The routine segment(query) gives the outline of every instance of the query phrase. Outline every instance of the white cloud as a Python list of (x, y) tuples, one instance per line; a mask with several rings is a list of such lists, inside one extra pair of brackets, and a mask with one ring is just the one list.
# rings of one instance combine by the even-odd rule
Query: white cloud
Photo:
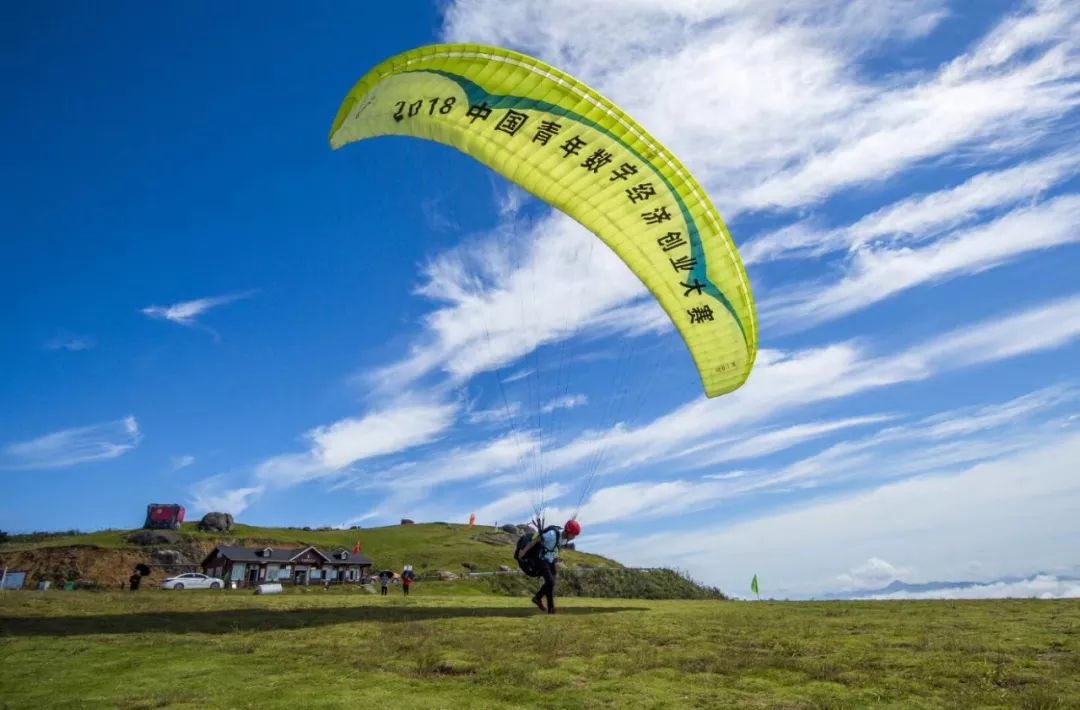
[(748, 436), (742, 436), (715, 443), (709, 443), (687, 450), (682, 456), (693, 456), (695, 467), (710, 466), (739, 459), (756, 458), (780, 451), (824, 436), (851, 428), (876, 424), (893, 419), (888, 415), (870, 415), (843, 419), (807, 422), (786, 427), (776, 428)]
[(167, 320), (185, 326), (191, 327), (199, 326), (197, 318), (214, 308), (251, 297), (256, 292), (252, 290), (180, 302), (167, 306), (151, 306), (140, 309), (143, 314), (153, 319)]
[(357, 461), (404, 450), (433, 440), (452, 424), (457, 408), (454, 404), (428, 404), (421, 403), (400, 405), (370, 413), (361, 418), (344, 419), (327, 426), (317, 427), (307, 434), (314, 444), (313, 449), (318, 460), (329, 468), (340, 469)]
[(256, 467), (256, 477), (261, 483), (287, 486), (337, 474), (357, 462), (401, 452), (435, 441), (452, 426), (458, 410), (457, 404), (441, 402), (426, 402), (406, 400), (373, 411), (360, 418), (347, 418), (325, 426), (317, 427), (304, 434), (311, 447), (305, 452), (279, 455), (263, 461)]
[(49, 339), (44, 346), (46, 350), (65, 350), (71, 352), (77, 352), (89, 350), (97, 346), (95, 341), (92, 337), (66, 334), (62, 334)]
[(174, 456), (171, 463), (172, 471), (174, 472), (190, 466), (194, 464), (196, 459), (191, 455), (181, 455), (179, 456)]
[(912, 573), (908, 568), (897, 567), (880, 558), (872, 557), (862, 564), (837, 577), (840, 588), (847, 590), (877, 589), (886, 586), (894, 580), (901, 580)]
[(965, 585), (922, 591), (901, 591), (885, 594), (874, 594), (862, 595), (855, 597), (861, 599), (987, 599), (1020, 598), (1055, 599), (1080, 598), (1080, 580), (1063, 578), (1052, 575), (1035, 575), (1029, 578), (1011, 582), (999, 581), (985, 584)]
[(790, 329), (803, 328), (859, 310), (910, 288), (992, 268), (1027, 253), (1080, 240), (1080, 195), (1066, 195), (1033, 207), (1018, 209), (994, 221), (955, 234), (946, 239), (918, 249), (865, 246), (854, 253), (850, 273), (837, 282), (823, 286), (785, 288), (785, 295), (767, 300), (761, 305), (763, 323)]
[[(1070, 3), (1038, 3), (1003, 21), (979, 44), (933, 71), (870, 77), (859, 64), (867, 52), (929, 33), (947, 14), (945, 2), (733, 2), (607, 3), (562, 1), (536, 6), (524, 1), (460, 0), (447, 8), (445, 34), (449, 41), (483, 42), (521, 49), (581, 78), (623, 107), (686, 162), (723, 212), (774, 207), (790, 208), (817, 202), (840, 189), (880, 182), (923, 161), (989, 153), (997, 157), (1011, 148), (1038, 143), (1075, 104), (1076, 84), (1075, 38), (1078, 13)], [(605, 42), (582, 45), (582, 27)]]
[[(670, 459), (683, 468), (699, 465), (682, 461), (687, 453), (716, 449), (713, 464), (740, 457), (761, 456), (831, 432), (886, 421), (885, 414), (809, 423), (758, 432), (754, 427), (778, 415), (877, 388), (924, 379), (962, 367), (1061, 346), (1080, 335), (1080, 297), (1050, 303), (945, 334), (892, 355), (874, 357), (864, 348), (849, 344), (786, 354), (763, 350), (754, 374), (744, 388), (719, 400), (697, 399), (634, 429), (619, 424), (603, 432), (586, 432), (570, 443), (542, 451), (531, 434), (524, 449), (510, 439), (477, 449), (463, 449), (418, 460), (415, 470), (394, 470), (383, 476), (397, 492), (424, 490), (451, 480), (476, 479), (511, 471), (488, 482), (500, 485), (514, 483), (532, 486), (541, 476), (546, 483), (557, 479), (559, 472), (573, 472), (573, 482), (586, 496), (601, 478), (614, 470), (628, 471)], [(710, 502), (760, 489), (809, 484), (831, 474), (839, 481), (868, 469), (880, 472), (874, 453), (884, 447), (915, 441), (944, 442), (904, 452), (903, 463), (892, 466), (895, 473), (909, 475), (946, 466), (955, 467), (1020, 451), (1045, 442), (1045, 431), (1013, 428), (1013, 436), (958, 442), (948, 439), (1005, 426), (1070, 399), (1054, 388), (991, 407), (941, 414), (915, 425), (887, 429), (861, 442), (844, 442), (775, 473), (752, 476), (719, 476), (700, 482), (674, 481), (671, 485), (690, 491), (685, 500)], [(622, 506), (649, 499), (655, 489), (639, 484), (594, 495), (590, 514), (606, 521)], [(696, 505), (674, 501), (653, 509), (658, 514)]]
[(215, 476), (203, 480), (195, 484), (189, 492), (191, 507), (196, 513), (215, 512), (221, 512), (228, 513), (236, 517), (248, 509), (255, 499), (263, 493), (265, 489), (261, 486), (256, 486), (233, 488), (227, 487), (224, 476)]
[(470, 424), (497, 424), (515, 421), (521, 415), (522, 407), (520, 403), (516, 402), (508, 402), (502, 407), (496, 407), (485, 410), (473, 410), (468, 413), (467, 418)]
[(561, 508), (551, 512), (553, 518), (568, 517), (576, 513), (580, 520), (590, 525), (629, 520), (644, 520), (674, 516), (714, 505), (725, 496), (729, 488), (720, 482), (708, 480), (702, 481), (673, 480), (658, 482), (637, 482), (608, 487), (597, 491), (576, 511)]
[(770, 597), (815, 593), (829, 590), (834, 582), (821, 571), (841, 565), (853, 567), (870, 558), (889, 559), (893, 565), (917, 569), (924, 579), (950, 579), (970, 559), (988, 560), (983, 573), (991, 579), (1060, 564), (1075, 552), (1075, 512), (1080, 504), (1080, 483), (1075, 474), (1075, 462), (1080, 459), (1080, 434), (1065, 434), (1039, 448), (968, 468), (957, 475), (924, 475), (837, 499), (804, 502), (795, 509), (709, 529), (697, 529), (694, 534), (664, 533), (642, 539), (627, 556), (632, 563), (665, 563), (696, 570), (705, 581), (740, 589), (755, 571), (770, 582)]
[(423, 496), (436, 486), (447, 483), (481, 479), (512, 469), (519, 469), (534, 465), (539, 446), (536, 436), (530, 432), (513, 431), (505, 435), (478, 445), (455, 447), (434, 452), (388, 470), (362, 477), (363, 485), (375, 484), (402, 493), (410, 490)]
[[(597, 524), (629, 519), (673, 517), (724, 503), (733, 504), (741, 497), (766, 491), (783, 493), (801, 487), (859, 479), (879, 485), (889, 479), (929, 472), (943, 472), (1041, 447), (1060, 437), (1060, 410), (1076, 404), (1079, 393), (1072, 388), (1050, 387), (1009, 401), (937, 414), (914, 423), (882, 429), (862, 439), (846, 440), (776, 470), (733, 471), (707, 475), (698, 480), (644, 481), (602, 488), (582, 508), (581, 519)], [(863, 425), (887, 421), (888, 417), (867, 417)], [(706, 465), (695, 458), (694, 467)], [(557, 515), (570, 514), (568, 510), (558, 510)], [(1057, 411), (1059, 419), (1048, 417)]]
[(457, 384), (478, 374), (508, 365), (543, 345), (569, 338), (586, 325), (597, 335), (625, 328), (641, 329), (641, 320), (619, 310), (647, 292), (642, 284), (612, 251), (582, 227), (560, 213), (551, 213), (516, 236), (514, 225), (504, 225), (492, 235), (444, 253), (425, 266), (419, 294), (442, 305), (424, 317), (425, 336), (413, 346), (408, 358), (373, 373), (373, 382), (384, 387), (403, 387), (435, 371), (448, 377)]
[(971, 327), (957, 330), (887, 359), (880, 366), (881, 371), (945, 371), (982, 363), (997, 361), (1029, 353), (1061, 347), (1080, 336), (1080, 295), (1064, 298), (1011, 314), (1002, 315)]
[[(536, 501), (536, 494), (531, 491), (518, 491), (506, 495), (489, 503), (475, 510), (476, 519), (478, 524), (491, 524), (497, 521), (524, 520), (532, 518)], [(564, 486), (557, 484), (551, 484), (543, 490), (543, 498), (548, 500), (557, 498), (567, 493), (568, 489)]]
[[(1064, 3), (1040, 3), (1025, 17), (1005, 20), (974, 50), (948, 63), (930, 80), (892, 87), (849, 109), (836, 127), (823, 126), (824, 140), (817, 154), (749, 188), (740, 198), (750, 207), (792, 206), (814, 202), (841, 187), (882, 180), (922, 160), (956, 151), (997, 150), (1010, 143), (1028, 146), (1075, 105), (1077, 65), (1073, 56), (1078, 12)], [(1055, 26), (1052, 32), (1034, 33), (1027, 30), (1030, 23)]]
[(1080, 150), (1066, 150), (1041, 159), (997, 171), (979, 173), (959, 186), (924, 195), (909, 197), (865, 216), (852, 225), (830, 230), (819, 230), (800, 222), (754, 240), (739, 249), (746, 263), (752, 263), (787, 258), (817, 258), (832, 251), (853, 249), (882, 240), (890, 246), (923, 242), (945, 231), (961, 225), (984, 213), (1009, 207), (1020, 201), (1035, 198), (1056, 184), (1075, 175), (1080, 164)]
[(27, 441), (8, 444), (1, 451), (0, 468), (11, 469), (38, 469), (61, 468), (92, 462), (114, 459), (134, 449), (142, 439), (135, 417), (129, 416), (122, 419), (58, 431)]
[(1042, 446), (1049, 440), (1060, 435), (1059, 420), (1049, 416), (1064, 406), (1075, 406), (1077, 391), (1064, 388), (1051, 387), (1004, 402), (941, 413), (911, 424), (886, 428), (861, 439), (844, 441), (769, 473), (762, 473), (750, 479), (744, 477), (731, 486), (731, 495), (769, 489), (782, 490), (795, 486), (808, 487), (858, 478), (880, 480), (934, 471), (944, 471)]
[(541, 407), (542, 413), (550, 413), (560, 409), (570, 409), (582, 406), (588, 403), (588, 398), (582, 394), (575, 394), (573, 395), (565, 395), (554, 399), (548, 402)]
[(573, 442), (545, 453), (545, 460), (553, 471), (589, 462), (585, 476), (599, 475), (606, 469), (628, 470), (680, 456), (722, 435), (727, 439), (737, 435), (746, 437), (747, 453), (754, 446), (778, 445), (786, 437), (792, 439), (812, 434), (813, 426), (770, 438), (752, 429), (772, 417), (869, 390), (922, 380), (967, 366), (996, 361), (1062, 346), (1080, 336), (1080, 296), (1041, 305), (945, 334), (892, 355), (874, 357), (863, 347), (849, 343), (789, 353), (762, 350), (747, 385), (720, 399), (699, 398), (636, 428), (620, 424), (601, 432), (585, 432)]

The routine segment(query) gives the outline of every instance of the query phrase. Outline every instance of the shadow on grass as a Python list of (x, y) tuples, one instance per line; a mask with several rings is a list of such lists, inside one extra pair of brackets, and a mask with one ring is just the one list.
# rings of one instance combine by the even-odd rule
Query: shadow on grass
[[(290, 610), (243, 609), (204, 611), (41, 617), (0, 617), (0, 636), (72, 636), (96, 634), (159, 633), (183, 634), (188, 633), (225, 634), (255, 630), (263, 631), (296, 629), (362, 622), (387, 622), (394, 623), (461, 618), (520, 618), (543, 615), (533, 608), (477, 607), (419, 607), (415, 608), (349, 607), (343, 608)], [(640, 607), (568, 607), (559, 610), (558, 614), (576, 616), (647, 610)]]

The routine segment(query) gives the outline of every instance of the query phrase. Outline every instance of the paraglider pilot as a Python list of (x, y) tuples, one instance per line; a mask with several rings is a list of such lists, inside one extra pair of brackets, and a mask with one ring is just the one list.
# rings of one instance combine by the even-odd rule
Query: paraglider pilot
[[(533, 604), (550, 614), (555, 614), (554, 597), (554, 590), (556, 579), (556, 567), (561, 546), (577, 537), (582, 529), (577, 520), (572, 519), (567, 521), (561, 531), (557, 526), (548, 526), (531, 543), (521, 550), (520, 557), (539, 554), (539, 572), (545, 582), (532, 598)], [(544, 601), (545, 597), (547, 602), (545, 607)]]

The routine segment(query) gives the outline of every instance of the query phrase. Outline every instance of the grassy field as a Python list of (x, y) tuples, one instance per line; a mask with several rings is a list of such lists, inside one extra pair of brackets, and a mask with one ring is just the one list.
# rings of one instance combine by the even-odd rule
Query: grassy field
[(358, 591), (293, 590), (281, 596), (255, 596), (246, 592), (0, 592), (0, 706), (159, 708), (375, 707), (450, 708), (947, 707), (1055, 708), (1080, 707), (1080, 601), (764, 603), (760, 602), (566, 599), (556, 616), (541, 615), (523, 599), (489, 594), (455, 594), (453, 585), (419, 584), (410, 598), (377, 596)]

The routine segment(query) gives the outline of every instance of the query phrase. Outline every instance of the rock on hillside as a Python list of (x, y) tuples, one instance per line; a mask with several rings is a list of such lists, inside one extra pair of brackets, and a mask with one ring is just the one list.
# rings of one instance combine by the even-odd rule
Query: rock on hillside
[(203, 516), (198, 525), (198, 530), (203, 531), (230, 532), (234, 523), (234, 519), (231, 514), (218, 512), (210, 512)]

